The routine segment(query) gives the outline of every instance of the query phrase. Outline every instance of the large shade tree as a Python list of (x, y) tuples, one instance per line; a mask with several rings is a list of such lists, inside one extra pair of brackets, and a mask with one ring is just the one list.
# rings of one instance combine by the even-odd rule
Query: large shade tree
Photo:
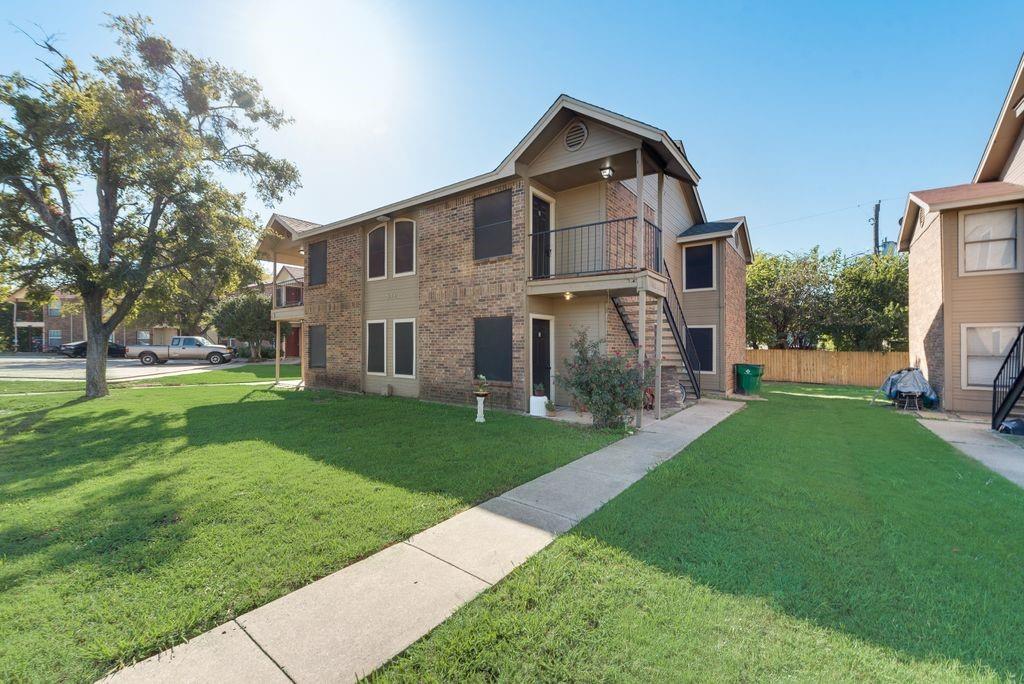
[(907, 350), (908, 346), (908, 316), (909, 284), (908, 258), (903, 254), (877, 255), (870, 254), (847, 259), (835, 276), (831, 332), (837, 351)]
[(842, 258), (838, 251), (824, 254), (816, 247), (805, 254), (779, 254), (757, 253), (746, 273), (747, 291), (746, 309), (748, 342), (753, 346), (763, 345), (772, 348), (813, 348), (830, 329), (833, 279)]
[(243, 194), (229, 190), (220, 179), (236, 175), (247, 181), (266, 204), (276, 203), (298, 186), (298, 172), (290, 162), (271, 156), (259, 147), (259, 132), (287, 124), (286, 117), (269, 103), (255, 79), (181, 49), (151, 31), (151, 21), (140, 16), (120, 16), (110, 21), (120, 51), (112, 57), (96, 58), (91, 70), (84, 70), (45, 38), (37, 42), (45, 75), (39, 79), (18, 72), (0, 76), (0, 244), (4, 244), (2, 264), (20, 284), (76, 292), (82, 299), (87, 331), (87, 396), (105, 396), (107, 338), (134, 309), (155, 275), (172, 272), (209, 253), (224, 240), (250, 239), (253, 223), (245, 218)]

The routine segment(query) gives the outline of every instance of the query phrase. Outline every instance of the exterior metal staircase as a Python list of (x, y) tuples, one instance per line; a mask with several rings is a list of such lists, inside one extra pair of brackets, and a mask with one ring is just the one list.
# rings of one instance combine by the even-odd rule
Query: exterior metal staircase
[(993, 396), (991, 422), (992, 429), (997, 429), (1009, 417), (1010, 413), (1024, 392), (1024, 328), (1022, 328), (1012, 344), (993, 382)]

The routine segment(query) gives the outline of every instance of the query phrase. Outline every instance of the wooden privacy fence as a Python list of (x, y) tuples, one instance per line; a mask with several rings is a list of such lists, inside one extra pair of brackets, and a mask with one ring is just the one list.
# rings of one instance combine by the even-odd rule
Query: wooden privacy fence
[(776, 349), (746, 349), (746, 359), (748, 363), (765, 365), (763, 380), (768, 381), (801, 382), (806, 383), (851, 385), (878, 388), (891, 371), (909, 367), (909, 353), (905, 351), (881, 352), (838, 352), (819, 350)]

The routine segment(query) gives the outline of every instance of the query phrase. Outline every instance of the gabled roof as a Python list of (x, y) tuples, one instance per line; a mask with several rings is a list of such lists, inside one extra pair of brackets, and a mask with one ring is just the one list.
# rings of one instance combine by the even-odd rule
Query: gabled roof
[[(508, 178), (516, 175), (516, 163), (525, 150), (559, 117), (582, 115), (624, 131), (636, 137), (662, 158), (666, 165), (666, 173), (683, 179), (695, 186), (699, 181), (699, 176), (686, 157), (681, 141), (673, 140), (664, 130), (562, 94), (555, 101), (527, 134), (494, 170), (477, 176), (342, 219), (320, 225), (313, 225), (291, 233), (292, 239), (304, 238), (337, 229), (354, 225), (383, 216), (387, 216), (411, 207)], [(281, 225), (287, 226), (286, 218), (275, 214)], [(697, 208), (702, 212), (699, 197), (694, 193), (697, 198)]]
[(684, 229), (677, 235), (676, 242), (680, 244), (684, 244), (722, 238), (735, 238), (742, 246), (741, 253), (748, 264), (752, 263), (753, 252), (745, 217), (741, 216), (722, 220), (696, 224)]
[(270, 223), (276, 219), (280, 224), (289, 230), (295, 235), (298, 235), (318, 227), (320, 224), (276, 213), (271, 216)]
[(1024, 55), (1022, 55), (976, 172), (973, 179), (974, 183), (998, 180), (1004, 169), (1024, 123)]
[(909, 193), (898, 241), (900, 251), (909, 250), (918, 221), (920, 211), (929, 212), (983, 205), (1004, 201), (1024, 200), (1024, 186), (1000, 181), (972, 183), (918, 191)]

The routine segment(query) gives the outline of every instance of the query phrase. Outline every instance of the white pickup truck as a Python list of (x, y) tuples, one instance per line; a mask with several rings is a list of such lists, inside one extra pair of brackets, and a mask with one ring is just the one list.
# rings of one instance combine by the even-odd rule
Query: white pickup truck
[(200, 336), (174, 336), (169, 345), (130, 345), (126, 347), (125, 358), (138, 358), (143, 365), (163, 364), (170, 360), (205, 360), (214, 365), (219, 365), (231, 361), (234, 352), (228, 347), (221, 345), (217, 345)]

